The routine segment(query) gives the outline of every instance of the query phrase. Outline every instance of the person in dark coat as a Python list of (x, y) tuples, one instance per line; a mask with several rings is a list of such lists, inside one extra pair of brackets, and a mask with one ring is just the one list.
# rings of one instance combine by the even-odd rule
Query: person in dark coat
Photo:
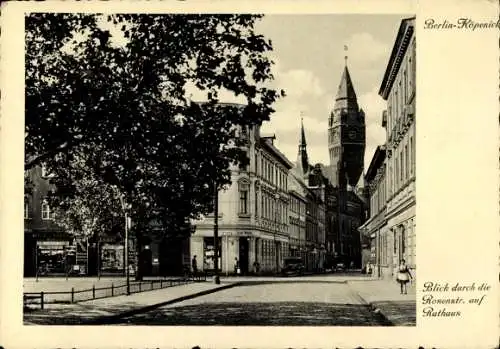
[(197, 272), (197, 264), (196, 255), (194, 255), (192, 261), (192, 268), (193, 274), (196, 274)]

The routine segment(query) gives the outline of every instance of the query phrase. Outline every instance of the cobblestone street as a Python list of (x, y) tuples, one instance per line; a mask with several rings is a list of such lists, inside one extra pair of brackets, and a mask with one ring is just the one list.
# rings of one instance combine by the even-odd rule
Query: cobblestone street
[(388, 324), (383, 318), (373, 312), (352, 292), (347, 284), (330, 282), (318, 283), (296, 282), (298, 283), (274, 283), (249, 285), (237, 287), (156, 309), (152, 311), (123, 319), (119, 322), (123, 324), (146, 325), (234, 325), (257, 326), (261, 325), (296, 326), (316, 325), (323, 326), (379, 326)]

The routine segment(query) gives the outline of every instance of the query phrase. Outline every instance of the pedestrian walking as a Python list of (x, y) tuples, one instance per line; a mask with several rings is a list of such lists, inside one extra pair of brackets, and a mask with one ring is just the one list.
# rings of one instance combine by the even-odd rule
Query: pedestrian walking
[(240, 270), (238, 258), (236, 256), (235, 258), (234, 271), (236, 275), (239, 275), (240, 274)]
[(404, 259), (403, 258), (400, 262), (399, 268), (398, 269), (397, 280), (400, 285), (400, 290), (401, 294), (407, 294), (407, 283), (409, 282), (410, 278), (413, 279), (413, 278), (408, 268)]
[(192, 259), (192, 267), (193, 275), (196, 275), (197, 273), (197, 262), (196, 257), (198, 256), (194, 255)]
[(253, 264), (254, 269), (254, 273), (257, 274), (258, 274), (260, 269), (260, 265), (258, 261), (255, 261)]

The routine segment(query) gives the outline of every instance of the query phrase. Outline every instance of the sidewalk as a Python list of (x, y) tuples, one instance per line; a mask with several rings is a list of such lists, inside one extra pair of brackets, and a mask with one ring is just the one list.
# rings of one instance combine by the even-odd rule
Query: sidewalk
[[(38, 292), (45, 291), (43, 292), (65, 291), (70, 292), (72, 287), (76, 290), (93, 288), (91, 286), (100, 287), (111, 287), (111, 285), (118, 286), (126, 284), (126, 278), (123, 276), (104, 276), (100, 278), (96, 277), (70, 277), (66, 279), (65, 277), (40, 277), (37, 281), (35, 277), (23, 278), (23, 292)], [(179, 279), (179, 276), (172, 276), (170, 277), (143, 277), (144, 281), (158, 280), (163, 279)], [(133, 276), (129, 278), (131, 283), (136, 282)]]
[(127, 296), (119, 296), (108, 298), (87, 301), (71, 304), (47, 304), (46, 308), (42, 310), (24, 311), (24, 325), (72, 325), (95, 324), (108, 324), (112, 323), (114, 319), (154, 309), (158, 307), (215, 292), (236, 286), (236, 283), (229, 283), (218, 285), (208, 282), (196, 283), (156, 290), (143, 293), (138, 293)]
[(408, 294), (400, 294), (400, 287), (395, 281), (374, 279), (363, 281), (349, 281), (348, 283), (352, 290), (361, 298), (363, 302), (371, 306), (374, 311), (380, 313), (395, 326), (416, 326), (416, 293), (415, 284), (408, 284)]
[[(334, 273), (329, 274), (319, 274), (299, 276), (221, 276), (220, 278), (221, 282), (242, 282), (247, 283), (286, 282), (319, 282), (346, 283), (352, 281), (360, 281), (371, 280), (371, 277), (362, 274)], [(207, 280), (212, 278), (207, 277)]]

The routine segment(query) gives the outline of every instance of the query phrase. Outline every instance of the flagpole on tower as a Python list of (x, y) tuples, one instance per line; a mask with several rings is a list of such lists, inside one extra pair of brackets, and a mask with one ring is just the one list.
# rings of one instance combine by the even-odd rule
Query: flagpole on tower
[(345, 61), (345, 65), (347, 65), (348, 53), (348, 46), (346, 45), (344, 45), (345, 56), (344, 57)]

